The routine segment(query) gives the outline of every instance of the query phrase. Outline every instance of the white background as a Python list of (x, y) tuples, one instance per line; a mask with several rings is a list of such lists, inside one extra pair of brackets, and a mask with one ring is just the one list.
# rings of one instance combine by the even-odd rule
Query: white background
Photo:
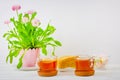
[(14, 16), (15, 14), (16, 13), (11, 10), (12, 5), (16, 4), (20, 4), (21, 8), (20, 12), (24, 12), (28, 10), (34, 10), (38, 12), (38, 16), (41, 21), (43, 28), (45, 28), (45, 27), (49, 21), (55, 26), (57, 30), (53, 36), (62, 42), (63, 46), (59, 48), (57, 48), (56, 53), (58, 56), (65, 55), (71, 55), (88, 54), (92, 55), (93, 54), (97, 55), (102, 54), (109, 56), (109, 64), (119, 64), (120, 62), (119, 63), (120, 57), (119, 59), (120, 53), (120, 1), (118, 0), (0, 0), (0, 63), (5, 63), (5, 58), (8, 53), (7, 45), (7, 41), (2, 37), (5, 32), (9, 29), (7, 25), (4, 24), (4, 21), (9, 19), (9, 18)]
[[(120, 53), (120, 0), (0, 0), (0, 80), (51, 80), (67, 80), (65, 79), (74, 80), (80, 80), (78, 79), (87, 80), (119, 80), (120, 68), (120, 57), (119, 59)], [(65, 55), (77, 55), (84, 54), (97, 55), (97, 56), (101, 55), (105, 55), (109, 56), (109, 64), (115, 67), (110, 67), (105, 70), (100, 70), (96, 71), (95, 75), (90, 77), (79, 77), (74, 75), (74, 71), (68, 72), (63, 73), (59, 71), (58, 75), (54, 77), (47, 77), (49, 78), (44, 77), (40, 77), (37, 75), (37, 71), (20, 71), (16, 69), (15, 70), (15, 65), (11, 65), (5, 64), (5, 59), (8, 53), (7, 42), (2, 36), (9, 29), (7, 25), (4, 24), (4, 21), (7, 20), (15, 15), (15, 12), (12, 11), (11, 8), (13, 4), (20, 4), (21, 8), (20, 12), (24, 12), (28, 10), (34, 10), (38, 12), (38, 16), (41, 21), (42, 25), (41, 25), (44, 29), (45, 27), (49, 21), (55, 26), (57, 30), (53, 36), (57, 39), (61, 41), (63, 45), (62, 47), (56, 49), (56, 55), (60, 56)]]

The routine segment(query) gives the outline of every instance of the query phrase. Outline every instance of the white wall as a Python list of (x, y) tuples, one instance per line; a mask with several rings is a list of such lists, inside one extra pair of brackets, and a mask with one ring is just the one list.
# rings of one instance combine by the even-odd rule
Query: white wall
[(0, 0), (0, 52), (0, 62), (5, 62), (5, 56), (7, 55), (8, 51), (7, 46), (7, 42), (2, 36), (8, 29), (8, 27), (4, 24), (4, 20), (8, 19), (14, 15), (15, 15), (13, 11), (11, 10), (11, 6), (15, 4), (19, 4), (22, 6), (22, 10), (20, 11), (26, 11), (30, 9), (36, 10), (38, 13), (38, 18), (39, 16), (44, 27), (50, 20), (52, 20), (51, 24), (53, 24), (57, 29), (55, 34), (54, 35), (55, 37), (61, 41), (63, 45), (61, 48), (57, 48), (56, 53), (58, 55), (67, 55), (72, 54), (76, 55), (81, 54), (104, 54), (110, 56), (109, 59), (109, 60), (111, 64), (115, 64), (120, 63), (119, 60), (120, 60), (119, 55), (120, 57), (120, 21), (120, 1), (118, 0), (21, 0)]

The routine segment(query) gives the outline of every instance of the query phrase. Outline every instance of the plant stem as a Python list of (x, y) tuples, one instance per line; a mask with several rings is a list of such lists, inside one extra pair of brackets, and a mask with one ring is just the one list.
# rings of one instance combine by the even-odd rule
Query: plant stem
[(19, 17), (18, 12), (18, 10), (16, 10), (17, 17)]
[(55, 50), (55, 47), (53, 47), (52, 55), (55, 56), (55, 52), (54, 54)]
[(40, 61), (40, 54), (38, 54), (38, 58)]
[(23, 54), (22, 57), (23, 58), (27, 51), (27, 49), (26, 48)]
[(11, 31), (10, 25), (8, 23), (8, 27)]

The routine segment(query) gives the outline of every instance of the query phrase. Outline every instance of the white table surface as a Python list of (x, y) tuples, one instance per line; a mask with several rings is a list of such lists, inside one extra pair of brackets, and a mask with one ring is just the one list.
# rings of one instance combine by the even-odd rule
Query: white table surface
[(98, 69), (94, 70), (96, 71), (94, 76), (84, 77), (76, 76), (75, 77), (74, 72), (73, 70), (69, 70), (65, 72), (61, 72), (59, 71), (57, 76), (51, 77), (44, 77), (38, 76), (37, 71), (25, 71), (17, 70), (14, 66), (7, 64), (0, 64), (0, 80), (120, 80), (120, 66), (113, 65), (109, 66), (105, 69), (103, 70)]

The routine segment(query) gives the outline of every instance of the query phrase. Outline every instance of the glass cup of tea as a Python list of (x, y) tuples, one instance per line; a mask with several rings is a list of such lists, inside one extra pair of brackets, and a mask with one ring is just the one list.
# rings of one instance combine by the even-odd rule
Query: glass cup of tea
[(95, 72), (94, 67), (94, 58), (90, 56), (86, 55), (80, 55), (82, 56), (78, 56), (76, 59), (75, 64), (76, 66), (75, 71), (75, 75), (80, 76), (90, 76), (94, 75)]
[(40, 57), (40, 60), (38, 62), (38, 68), (39, 66), (38, 75), (41, 76), (47, 76), (45, 77), (49, 76), (53, 76), (57, 75), (57, 71), (58, 73), (57, 68), (57, 57), (55, 56), (43, 56), (45, 57)]

